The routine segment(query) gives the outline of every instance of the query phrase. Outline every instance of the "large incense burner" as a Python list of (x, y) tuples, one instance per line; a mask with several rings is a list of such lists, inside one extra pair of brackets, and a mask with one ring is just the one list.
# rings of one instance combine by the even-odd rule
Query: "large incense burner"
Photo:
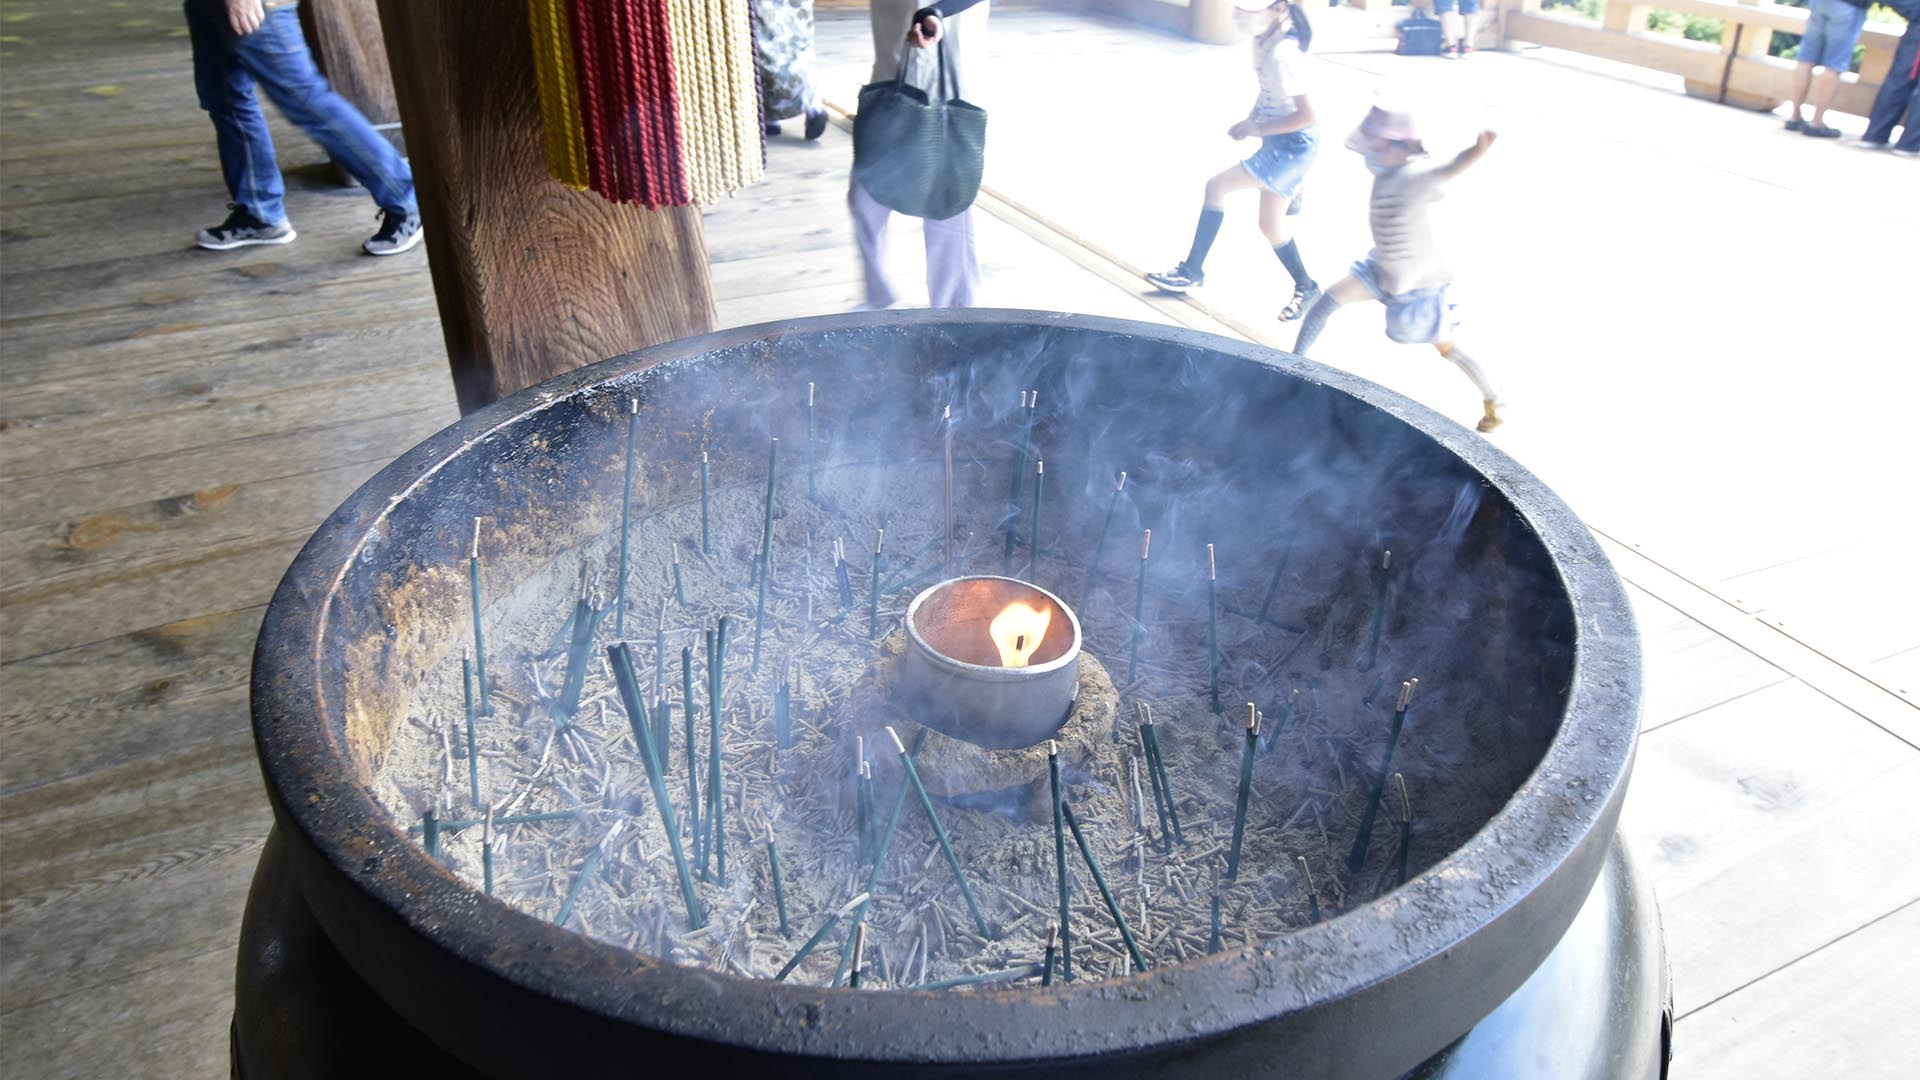
[(1586, 530), (1552, 494), (1484, 439), (1378, 387), (1293, 357), (1187, 331), (1048, 313), (976, 311), (832, 317), (729, 331), (613, 359), (494, 404), (414, 449), (347, 500), (295, 561), (267, 613), (255, 659), (254, 724), (276, 820), (243, 935), (235, 1047), (239, 1075), (321, 1075), (404, 1067), (422, 1075), (545, 1076), (681, 1064), (733, 1075), (1166, 1075), (1657, 1077), (1663, 1070), (1663, 974), (1650, 897), (1615, 835), (1638, 723), (1638, 642), (1622, 588)]

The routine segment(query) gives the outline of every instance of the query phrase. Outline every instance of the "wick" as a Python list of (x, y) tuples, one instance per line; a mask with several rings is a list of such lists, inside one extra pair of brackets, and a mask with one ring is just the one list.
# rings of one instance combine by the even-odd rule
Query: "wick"
[(1215, 547), (1210, 542), (1207, 546), (1208, 576), (1209, 581), (1216, 581)]
[(1146, 561), (1149, 557), (1151, 537), (1151, 528), (1143, 530), (1143, 535), (1141, 551), (1141, 557), (1142, 561)]
[(1014, 646), (1016, 651), (1025, 651), (1026, 634), (1016, 635)]

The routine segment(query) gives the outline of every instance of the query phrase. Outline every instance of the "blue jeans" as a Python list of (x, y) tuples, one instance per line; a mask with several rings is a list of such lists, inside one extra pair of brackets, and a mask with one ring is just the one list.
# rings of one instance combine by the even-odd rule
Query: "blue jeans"
[(1920, 73), (1916, 70), (1920, 65), (1920, 18), (1909, 24), (1898, 45), (1889, 70), (1871, 109), (1869, 123), (1862, 141), (1884, 144), (1889, 141), (1896, 126), (1903, 127), (1898, 149), (1920, 152)]
[(408, 164), (353, 106), (334, 92), (317, 70), (292, 6), (269, 11), (261, 27), (246, 36), (235, 35), (220, 4), (186, 0), (185, 11), (192, 47), (196, 87), (200, 103), (213, 121), (225, 180), (235, 205), (267, 225), (285, 221), (284, 186), (275, 158), (270, 132), (254, 91), (258, 85), (291, 122), (302, 129), (364, 186), (381, 208), (406, 214), (416, 211), (414, 186)]

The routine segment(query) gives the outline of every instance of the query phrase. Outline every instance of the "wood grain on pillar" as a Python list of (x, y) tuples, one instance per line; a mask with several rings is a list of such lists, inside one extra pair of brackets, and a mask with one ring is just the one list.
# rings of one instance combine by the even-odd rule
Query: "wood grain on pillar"
[(525, 7), (519, 0), (461, 0), (457, 3), (379, 0), (379, 10), (416, 181), (437, 300), (460, 407), (467, 413), (546, 378), (604, 358), (712, 329), (714, 310), (699, 209), (675, 208), (650, 211), (567, 188), (548, 177)]

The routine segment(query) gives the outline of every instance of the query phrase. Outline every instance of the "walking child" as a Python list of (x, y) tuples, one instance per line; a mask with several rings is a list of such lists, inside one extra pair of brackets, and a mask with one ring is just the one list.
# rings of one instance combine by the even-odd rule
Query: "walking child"
[(1475, 143), (1442, 165), (1421, 162), (1427, 155), (1409, 114), (1374, 107), (1346, 142), (1347, 147), (1362, 154), (1375, 177), (1370, 196), (1370, 223), (1375, 247), (1307, 309), (1293, 352), (1305, 357), (1329, 317), (1340, 305), (1371, 297), (1386, 305), (1386, 335), (1395, 342), (1432, 345), (1471, 379), (1482, 395), (1484, 411), (1477, 430), (1488, 433), (1502, 424), (1500, 394), (1484, 369), (1455, 342), (1456, 308), (1449, 295), (1452, 276), (1432, 237), (1430, 205), (1442, 195), (1444, 185), (1480, 159), (1497, 138), (1493, 131), (1482, 131)]
[(1296, 286), (1292, 298), (1279, 315), (1283, 322), (1298, 319), (1320, 294), (1320, 288), (1307, 271), (1288, 226), (1287, 216), (1298, 213), (1301, 183), (1316, 156), (1318, 145), (1316, 118), (1306, 95), (1305, 56), (1313, 34), (1304, 7), (1291, 0), (1240, 0), (1239, 22), (1253, 34), (1253, 62), (1260, 90), (1251, 112), (1227, 131), (1231, 139), (1259, 138), (1262, 144), (1253, 155), (1209, 179), (1190, 251), (1180, 264), (1169, 271), (1146, 274), (1147, 280), (1165, 291), (1183, 293), (1203, 283), (1203, 264), (1223, 220), (1226, 195), (1256, 186), (1260, 191), (1259, 226)]

